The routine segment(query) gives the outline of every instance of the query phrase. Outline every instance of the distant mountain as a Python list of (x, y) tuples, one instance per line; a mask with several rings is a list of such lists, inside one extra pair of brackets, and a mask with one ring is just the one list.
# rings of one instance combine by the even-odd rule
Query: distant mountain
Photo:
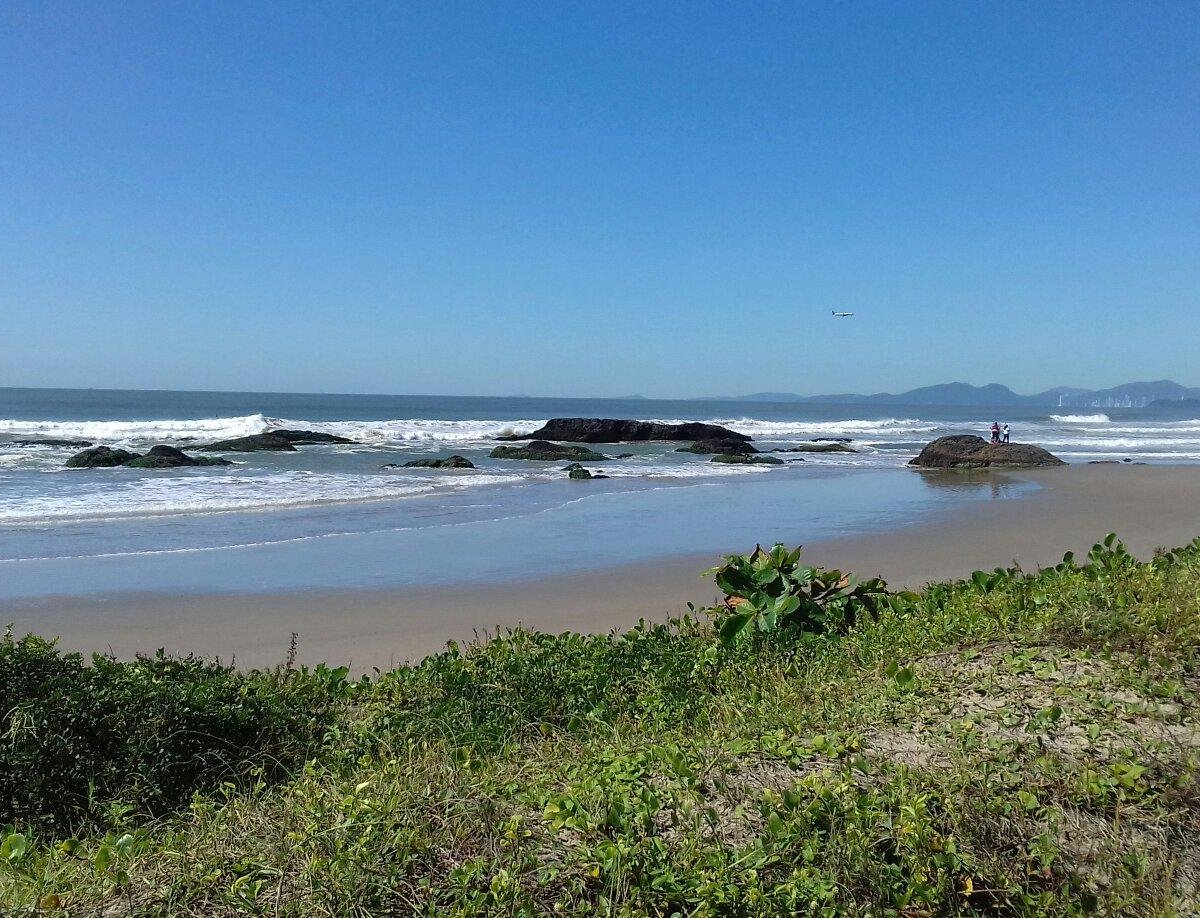
[(737, 397), (732, 397), (726, 400), (737, 401), (774, 402), (792, 402), (808, 400), (809, 397), (802, 396), (794, 393), (776, 392), (761, 392)]
[(1156, 408), (1175, 408), (1200, 409), (1200, 398), (1184, 397), (1171, 399), (1169, 398), (1156, 399), (1150, 402), (1147, 407)]
[(802, 402), (884, 405), (941, 406), (1000, 406), (1080, 408), (1143, 407), (1159, 402), (1169, 401), (1178, 404), (1179, 399), (1200, 398), (1200, 388), (1187, 388), (1170, 380), (1149, 382), (1134, 382), (1106, 389), (1092, 390), (1074, 387), (1057, 387), (1032, 395), (1019, 395), (1004, 385), (996, 384), (977, 386), (959, 382), (922, 387), (901, 393), (841, 394), (802, 396), (790, 393), (764, 392), (741, 397), (736, 400), (779, 402)]

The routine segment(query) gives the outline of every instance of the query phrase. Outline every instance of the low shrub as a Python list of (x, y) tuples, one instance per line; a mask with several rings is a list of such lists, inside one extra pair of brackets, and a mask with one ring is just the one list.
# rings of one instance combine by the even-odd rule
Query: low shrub
[(635, 712), (639, 718), (665, 717), (680, 723), (699, 716), (712, 689), (697, 662), (711, 644), (711, 626), (705, 621), (686, 619), (664, 624), (643, 624), (618, 635), (548, 634), (519, 629), (461, 651), (455, 644), (447, 651), (383, 676), (372, 692), (372, 729), (472, 746), (495, 746), (541, 726), (573, 729), (586, 723), (609, 722)]
[(255, 769), (269, 779), (284, 774), (306, 756), (335, 715), (343, 672), (238, 672), (233, 668), (193, 658), (174, 659), (161, 655), (124, 662), (97, 655), (89, 663), (78, 653), (62, 653), (53, 642), (33, 636), (15, 639), (10, 630), (0, 642), (0, 822), (23, 822), (53, 834), (74, 831), (83, 823), (104, 821), (114, 805), (149, 815), (160, 814), (186, 801), (196, 791), (246, 779)]

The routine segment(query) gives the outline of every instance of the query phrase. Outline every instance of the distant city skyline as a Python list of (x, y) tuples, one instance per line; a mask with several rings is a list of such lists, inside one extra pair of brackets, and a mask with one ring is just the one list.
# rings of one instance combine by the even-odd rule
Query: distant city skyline
[(779, 389), (806, 393), (903, 391), (942, 380), (1005, 384), (1030, 393), (1064, 384), (1099, 389), (1133, 378), (1196, 381), (1195, 343), (1200, 337), (1200, 14), (1191, 3), (990, 4), (382, 4), (70, 4), (18, 1), (0, 6), (0, 116), (8, 141), (0, 149), (0, 385), (250, 391), (687, 398)]

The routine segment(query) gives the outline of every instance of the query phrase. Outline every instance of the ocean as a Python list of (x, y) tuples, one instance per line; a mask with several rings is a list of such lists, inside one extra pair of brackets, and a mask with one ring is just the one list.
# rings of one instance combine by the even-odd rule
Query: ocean
[[(1069, 462), (1121, 459), (1155, 463), (1200, 463), (1200, 421), (1182, 410), (1125, 409), (1072, 413), (986, 407), (947, 408), (759, 402), (341, 395), (144, 391), (0, 389), (0, 599), (137, 590), (232, 591), (408, 586), (536, 577), (670, 555), (734, 550), (777, 539), (796, 542), (902, 525), (953, 502), (1016, 498), (1031, 485), (914, 473), (905, 466), (925, 442), (948, 433), (985, 433), (993, 418), (1011, 424), (1014, 441), (1038, 443)], [(607, 455), (632, 454), (593, 466), (609, 479), (570, 482), (559, 464), (488, 459), (500, 434), (530, 431), (557, 416), (710, 421), (750, 435), (761, 450), (826, 438), (849, 438), (854, 453), (808, 454), (782, 466), (722, 466), (662, 442), (596, 446)], [(227, 454), (234, 466), (147, 471), (124, 469), (67, 470), (62, 465), (77, 448), (20, 444), (22, 439), (78, 439), (139, 450), (161, 443), (183, 448), (280, 427), (307, 429), (349, 437), (355, 444), (302, 446), (296, 452)], [(417, 470), (382, 466), (455, 453), (472, 460), (476, 470)]]

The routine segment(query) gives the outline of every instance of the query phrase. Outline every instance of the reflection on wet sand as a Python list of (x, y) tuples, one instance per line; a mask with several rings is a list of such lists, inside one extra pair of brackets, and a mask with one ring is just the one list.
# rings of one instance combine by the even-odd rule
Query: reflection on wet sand
[(941, 469), (913, 469), (919, 474), (922, 481), (933, 490), (961, 493), (970, 493), (975, 496), (987, 495), (991, 499), (1012, 499), (1028, 489), (1030, 483), (1026, 481), (1017, 481), (1000, 471), (985, 469), (953, 470)]

